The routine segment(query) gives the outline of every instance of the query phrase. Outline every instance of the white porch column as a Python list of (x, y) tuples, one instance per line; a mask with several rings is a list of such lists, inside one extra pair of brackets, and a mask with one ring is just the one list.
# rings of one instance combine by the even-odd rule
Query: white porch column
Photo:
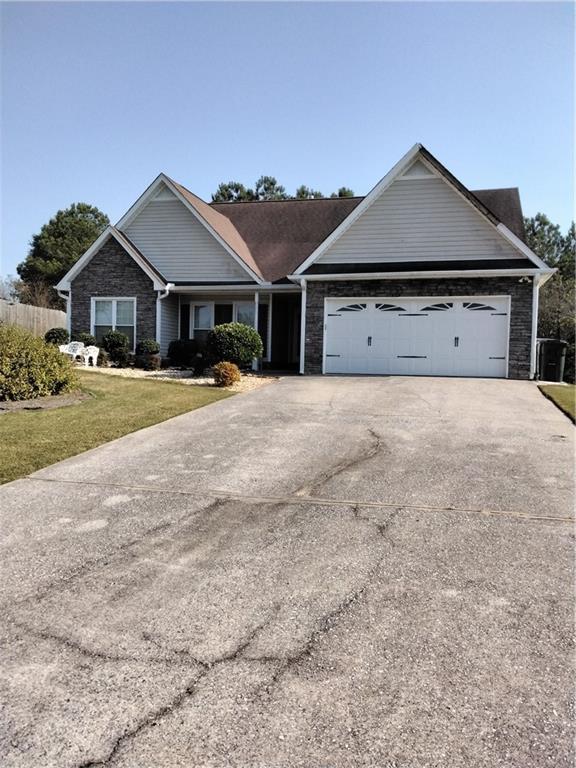
[(267, 331), (267, 342), (266, 357), (270, 365), (271, 358), (272, 338), (272, 300), (273, 294), (269, 292), (268, 297), (268, 308)]
[[(259, 305), (259, 293), (255, 290), (254, 297), (254, 327), (257, 332), (258, 330)], [(252, 364), (252, 369), (257, 372), (258, 369), (258, 361), (255, 357)]]
[(306, 330), (306, 308), (307, 292), (306, 279), (303, 278), (300, 282), (302, 292), (301, 297), (301, 318), (300, 341), (300, 362), (299, 373), (304, 375), (305, 365), (305, 346), (306, 338), (305, 340)]

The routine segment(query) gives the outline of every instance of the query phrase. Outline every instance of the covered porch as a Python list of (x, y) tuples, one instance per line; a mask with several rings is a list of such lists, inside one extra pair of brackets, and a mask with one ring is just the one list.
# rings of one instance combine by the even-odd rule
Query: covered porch
[(163, 354), (167, 354), (169, 342), (175, 339), (196, 339), (201, 350), (211, 329), (223, 323), (238, 322), (255, 327), (262, 338), (264, 353), (262, 360), (263, 367), (272, 370), (295, 371), (299, 369), (300, 351), (301, 291), (296, 285), (282, 285), (263, 288), (234, 286), (175, 286), (166, 297), (159, 299), (158, 324), (158, 334)]

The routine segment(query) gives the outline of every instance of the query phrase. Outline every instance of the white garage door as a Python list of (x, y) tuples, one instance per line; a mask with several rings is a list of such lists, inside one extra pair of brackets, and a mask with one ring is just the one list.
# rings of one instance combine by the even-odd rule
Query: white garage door
[(509, 297), (448, 297), (410, 298), (326, 299), (325, 344), (325, 373), (339, 373), (503, 377), (507, 376), (507, 362)]

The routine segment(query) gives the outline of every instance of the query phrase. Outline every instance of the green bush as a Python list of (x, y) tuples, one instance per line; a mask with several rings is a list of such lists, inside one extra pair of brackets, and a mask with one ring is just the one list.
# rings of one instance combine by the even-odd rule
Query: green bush
[(86, 346), (98, 346), (96, 338), (92, 335), (87, 332), (80, 332), (74, 340), (80, 341)]
[(240, 381), (241, 377), (240, 370), (236, 364), (225, 361), (216, 364), (213, 368), (214, 379), (216, 386), (223, 387), (230, 386)]
[(129, 338), (124, 334), (117, 331), (108, 331), (103, 338), (102, 344), (110, 359), (117, 367), (127, 367), (130, 358), (129, 345)]
[(141, 340), (137, 343), (136, 348), (136, 355), (151, 354), (158, 354), (160, 351), (160, 344), (154, 339), (149, 338)]
[(209, 352), (216, 362), (226, 361), (234, 363), (240, 367), (248, 366), (254, 358), (260, 358), (263, 353), (262, 341), (257, 331), (252, 327), (239, 323), (234, 322), (216, 326), (208, 335), (207, 346)]
[(9, 400), (13, 401), (31, 399), (43, 396), (57, 395), (77, 387), (78, 383), (69, 358), (58, 350), (56, 346), (47, 343), (42, 339), (19, 327), (0, 324), (0, 400)]
[(50, 329), (45, 333), (44, 337), (44, 341), (49, 344), (55, 345), (59, 345), (68, 344), (70, 340), (70, 336), (68, 331), (64, 328), (60, 327), (55, 327)]
[(148, 338), (142, 340), (137, 344), (135, 362), (136, 367), (146, 370), (159, 370), (161, 366), (160, 345), (155, 339)]
[(178, 367), (191, 367), (194, 363), (195, 357), (198, 351), (197, 342), (191, 339), (192, 340), (175, 340), (170, 343), (168, 349), (168, 355), (171, 365)]

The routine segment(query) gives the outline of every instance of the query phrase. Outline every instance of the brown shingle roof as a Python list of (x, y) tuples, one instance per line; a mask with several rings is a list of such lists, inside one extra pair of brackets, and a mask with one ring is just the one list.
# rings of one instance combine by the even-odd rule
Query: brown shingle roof
[(209, 206), (231, 221), (248, 246), (265, 279), (272, 282), (279, 280), (292, 273), (349, 214), (363, 198), (355, 197), (277, 201), (264, 201), (229, 203), (213, 203)]
[(518, 237), (524, 241), (526, 236), (520, 199), (518, 188), (503, 188), (499, 189), (489, 189), (473, 191), (473, 194), (504, 224)]

